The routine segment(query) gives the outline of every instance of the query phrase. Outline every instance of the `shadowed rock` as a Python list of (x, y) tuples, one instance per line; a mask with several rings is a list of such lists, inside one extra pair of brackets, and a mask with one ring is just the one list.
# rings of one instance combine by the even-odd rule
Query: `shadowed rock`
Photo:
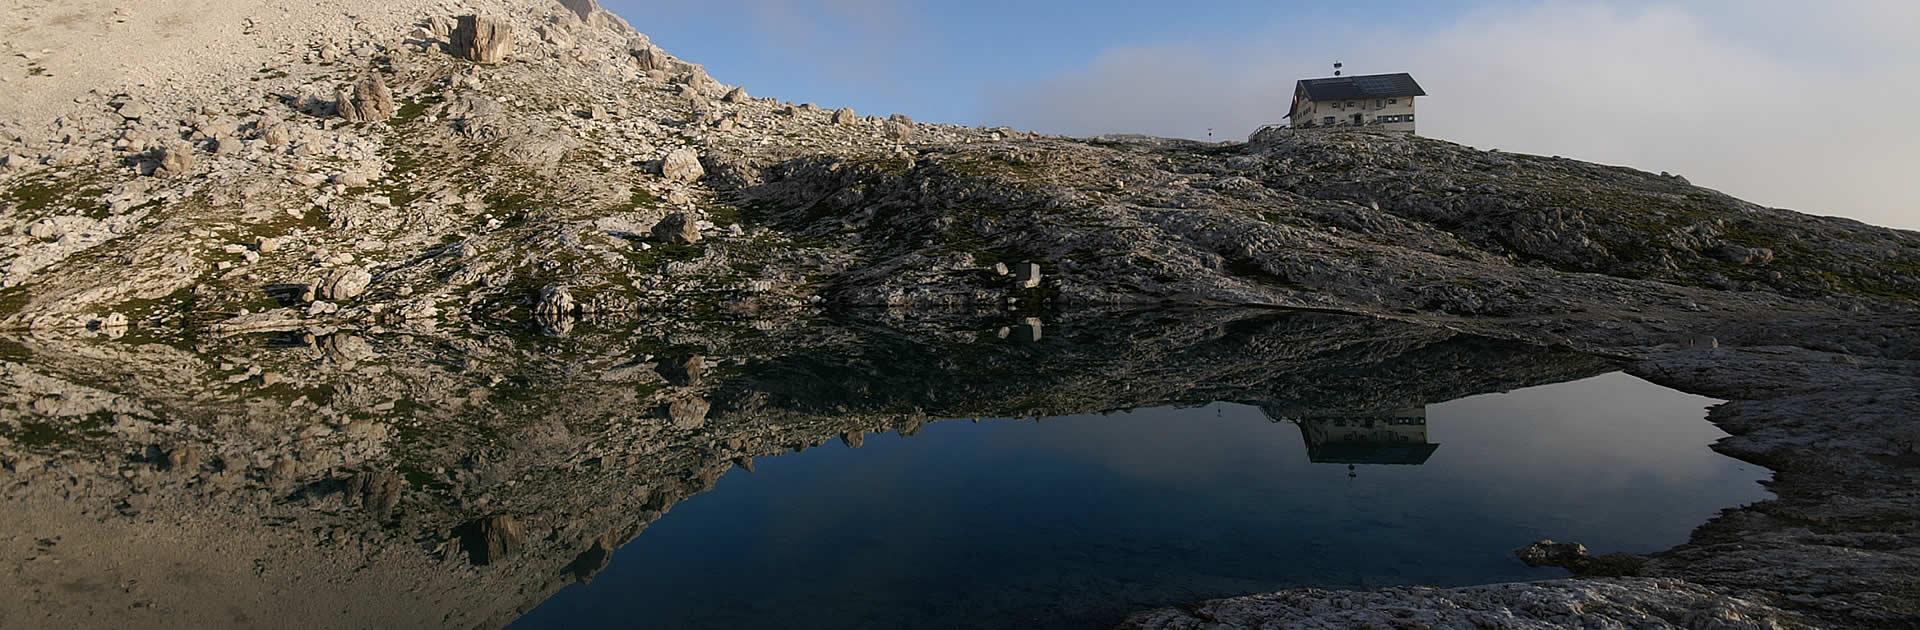
[(655, 239), (665, 243), (689, 245), (699, 242), (700, 238), (700, 233), (692, 217), (684, 213), (673, 213), (662, 219), (652, 230), (652, 234)]

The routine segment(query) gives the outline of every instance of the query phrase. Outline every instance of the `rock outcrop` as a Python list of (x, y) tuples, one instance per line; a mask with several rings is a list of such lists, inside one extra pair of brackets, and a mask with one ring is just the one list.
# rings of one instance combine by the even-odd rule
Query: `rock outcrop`
[(482, 65), (502, 64), (513, 51), (515, 40), (513, 28), (507, 23), (496, 18), (474, 15), (458, 17), (457, 25), (451, 32), (451, 48), (455, 56)]
[(378, 73), (368, 75), (355, 83), (349, 88), (342, 88), (336, 95), (336, 108), (339, 116), (349, 122), (376, 122), (383, 121), (393, 116), (395, 112), (392, 91)]

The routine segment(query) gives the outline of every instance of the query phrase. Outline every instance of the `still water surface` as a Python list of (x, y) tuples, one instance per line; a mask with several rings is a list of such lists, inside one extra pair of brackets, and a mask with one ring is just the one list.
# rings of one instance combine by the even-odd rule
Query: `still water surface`
[(1707, 445), (1724, 435), (1703, 419), (1712, 402), (1618, 373), (1366, 416), (1229, 404), (1028, 420), (947, 421), (930, 424), (912, 438), (873, 436), (859, 450), (833, 445), (757, 461), (753, 473), (736, 467), (707, 492), (682, 501), (619, 552), (590, 583), (569, 586), (519, 620), (512, 628), (638, 627), (681, 628), (1016, 627), (1104, 627), (1139, 609), (1291, 587), (1367, 588), (1400, 584), (1454, 585), (1553, 578), (1565, 572), (1522, 566), (1511, 551), (1540, 537), (1583, 542), (1598, 553), (1671, 548), (1720, 510), (1765, 498), (1763, 469), (1712, 453)]

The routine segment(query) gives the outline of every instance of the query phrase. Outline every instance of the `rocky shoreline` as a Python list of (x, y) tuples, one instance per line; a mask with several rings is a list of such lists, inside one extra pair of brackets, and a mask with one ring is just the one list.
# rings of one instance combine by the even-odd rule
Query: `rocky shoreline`
[[(711, 389), (738, 374), (698, 356), (750, 361), (861, 349), (821, 320), (847, 314), (935, 339), (1018, 338), (1115, 309), (1161, 313), (1164, 336), (1087, 338), (1088, 347), (1168, 353), (1208, 341), (1249, 310), (1302, 309), (1359, 314), (1379, 329), (1332, 328), (1335, 338), (1404, 341), (1396, 353), (1458, 334), (1631, 360), (1632, 373), (1681, 390), (1729, 400), (1709, 418), (1733, 435), (1715, 449), (1774, 470), (1776, 500), (1727, 512), (1680, 547), (1630, 564), (1632, 575), (1449, 590), (1297, 591), (1139, 614), (1133, 627), (1556, 626), (1609, 620), (1653, 627), (1916, 627), (1920, 426), (1920, 234), (1753, 205), (1669, 175), (1373, 133), (1265, 134), (1241, 145), (1123, 137), (1080, 139), (934, 124), (752, 96), (671, 55), (590, 0), (514, 0), (281, 3), (198, 0), (191, 6), (9, 0), (4, 74), (16, 98), (0, 103), (0, 312), (7, 398), (0, 429), (16, 532), (92, 520), (88, 535), (222, 548), (219, 533), (314, 518), (327, 523), (320, 553), (301, 534), (236, 541), (232, 558), (91, 556), (126, 585), (22, 581), (44, 607), (88, 592), (112, 603), (59, 610), (63, 623), (106, 625), (130, 609), (164, 627), (166, 566), (194, 566), (197, 580), (314, 566), (312, 577), (388, 592), (392, 583), (349, 577), (382, 566), (432, 589), (415, 625), (496, 626), (624, 542), (661, 511), (744, 458), (966, 414), (1052, 413), (1074, 406), (957, 408), (934, 386), (904, 414), (783, 414), (750, 395), (722, 405)], [(573, 497), (566, 478), (641, 458), (640, 491), (596, 509), (498, 504), (535, 470)], [(567, 390), (602, 414), (543, 426), (502, 426), (546, 369), (621, 386)], [(1042, 392), (1104, 391), (1127, 378), (1073, 367)], [(1196, 373), (1091, 408), (1165, 402), (1208, 375)], [(490, 573), (460, 563), (505, 554), (539, 537), (541, 560)], [(4, 548), (11, 558), (51, 558), (55, 543), (15, 536)], [(741, 435), (703, 435), (712, 418), (739, 418)], [(337, 626), (371, 625), (387, 608), (348, 613)], [(555, 446), (565, 457), (500, 447), (513, 440)], [(620, 356), (544, 359), (594, 348), (627, 348)], [(622, 414), (646, 418), (644, 430), (609, 429)], [(179, 524), (179, 540), (151, 533), (160, 522)], [(169, 391), (214, 378), (219, 389)], [(251, 569), (222, 562), (277, 557)]]

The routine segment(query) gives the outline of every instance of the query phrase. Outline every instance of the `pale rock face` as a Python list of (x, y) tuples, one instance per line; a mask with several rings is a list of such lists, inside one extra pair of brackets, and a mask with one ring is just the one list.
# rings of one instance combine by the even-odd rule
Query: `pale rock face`
[(850, 108), (842, 108), (835, 111), (832, 117), (833, 124), (840, 125), (851, 125), (855, 123), (857, 119), (855, 112)]
[(690, 149), (682, 148), (670, 152), (664, 159), (661, 166), (661, 175), (669, 180), (687, 182), (696, 181), (706, 174), (697, 154)]
[(450, 35), (452, 52), (455, 56), (483, 65), (501, 64), (512, 51), (515, 39), (510, 25), (498, 19), (473, 15), (458, 17), (458, 24)]
[(336, 102), (337, 115), (349, 122), (367, 122), (384, 121), (393, 116), (396, 110), (391, 90), (379, 74), (372, 74), (363, 78), (350, 88), (343, 88), (338, 91)]
[(659, 241), (676, 244), (694, 244), (700, 240), (700, 232), (692, 217), (684, 213), (673, 213), (661, 220), (652, 230), (653, 236)]

